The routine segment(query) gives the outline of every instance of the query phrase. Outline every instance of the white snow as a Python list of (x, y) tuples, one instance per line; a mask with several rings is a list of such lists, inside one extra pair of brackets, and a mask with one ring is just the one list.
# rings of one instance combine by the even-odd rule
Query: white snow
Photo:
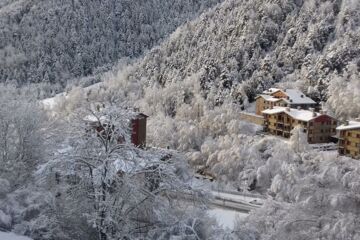
[(322, 115), (323, 114), (317, 113), (315, 111), (315, 113), (309, 110), (305, 110), (301, 109), (290, 108), (290, 111), (288, 111), (289, 109), (285, 107), (278, 107), (276, 106), (272, 109), (267, 109), (262, 112), (262, 113), (269, 114), (274, 114), (283, 112), (289, 115), (293, 118), (299, 120), (307, 122), (318, 117)]
[(283, 90), (276, 88), (270, 88), (270, 89), (263, 92), (264, 95), (258, 95), (264, 98), (265, 100), (270, 101), (278, 101), (281, 99), (272, 97), (271, 95), (279, 91), (283, 92), (284, 94), (288, 96), (288, 99), (284, 99), (287, 103), (296, 104), (315, 104), (317, 103), (300, 91), (296, 89), (287, 89)]
[(316, 102), (312, 100), (312, 99), (308, 97), (303, 93), (300, 91), (296, 89), (288, 89), (284, 90), (284, 92), (289, 98), (289, 100), (285, 99), (283, 100), (290, 102), (288, 101), (292, 100), (291, 103), (294, 104), (316, 104)]
[(3, 240), (31, 240), (30, 238), (23, 236), (17, 235), (13, 233), (9, 232), (0, 232), (0, 239)]
[(257, 99), (259, 97), (260, 97), (264, 98), (266, 101), (275, 102), (282, 100), (281, 98), (276, 98), (270, 95), (266, 95), (262, 94), (264, 95), (258, 95)]
[(256, 197), (247, 196), (238, 194), (224, 193), (225, 192), (212, 191), (212, 194), (215, 196), (220, 197), (223, 199), (236, 201), (243, 202), (247, 202), (253, 204), (262, 204), (264, 199)]
[(59, 103), (65, 99), (66, 99), (66, 92), (58, 94), (56, 96), (49, 98), (41, 100), (40, 103), (41, 104), (44, 106), (45, 110), (51, 111), (55, 109), (55, 108)]
[(213, 208), (215, 209), (208, 210), (208, 214), (216, 219), (219, 224), (224, 228), (226, 228), (233, 229), (235, 220), (238, 218), (238, 219), (242, 219), (248, 216), (248, 214), (226, 209), (218, 208)]
[(348, 124), (344, 124), (338, 127), (337, 130), (347, 130), (356, 129), (360, 129), (360, 121), (349, 121), (349, 123)]
[(269, 95), (281, 90), (282, 89), (274, 88), (270, 88), (270, 89), (263, 91), (263, 94)]
[(11, 217), (3, 212), (4, 211), (0, 210), (0, 224), (8, 226), (10, 226), (11, 222)]

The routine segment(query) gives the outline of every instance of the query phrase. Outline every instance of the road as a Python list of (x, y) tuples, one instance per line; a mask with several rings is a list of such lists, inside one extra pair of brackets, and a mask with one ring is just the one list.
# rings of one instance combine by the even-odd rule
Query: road
[[(246, 195), (242, 195), (238, 193), (234, 194), (234, 193), (214, 191), (210, 193), (214, 196), (208, 199), (204, 199), (207, 204), (210, 208), (221, 208), (239, 212), (242, 213), (248, 213), (253, 210), (260, 208), (264, 200), (264, 198), (255, 197)], [(182, 199), (188, 201), (196, 201), (194, 196), (190, 194), (186, 193), (181, 193), (181, 194), (173, 192), (168, 194), (175, 198)], [(202, 199), (198, 199), (199, 201)]]

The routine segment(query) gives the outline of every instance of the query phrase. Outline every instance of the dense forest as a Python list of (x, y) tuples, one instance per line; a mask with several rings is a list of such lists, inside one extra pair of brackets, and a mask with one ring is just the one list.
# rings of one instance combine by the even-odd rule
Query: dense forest
[(19, 0), (15, 1), (0, 1), (0, 82), (15, 82), (21, 85), (29, 83), (48, 82), (65, 86), (67, 81), (71, 79), (91, 75), (108, 70), (121, 58), (133, 58), (139, 56), (152, 47), (159, 43), (180, 25), (219, 2), (218, 0), (158, 1), (160, 0), (142, 1), (115, 0), (99, 1), (69, 0), (52, 0), (48, 1), (40, 0)]
[[(310, 1), (296, 1), (292, 0), (276, 1), (249, 1), (229, 0), (209, 11), (197, 19), (180, 27), (170, 38), (159, 47), (154, 49), (128, 74), (127, 78), (133, 81), (144, 79), (145, 86), (158, 86), (166, 89), (172, 82), (184, 82), (184, 78), (191, 77), (200, 84), (201, 90), (205, 98), (214, 92), (216, 104), (221, 104), (230, 94), (234, 102), (241, 104), (248, 101), (253, 101), (256, 93), (277, 84), (287, 87), (298, 87), (317, 101), (325, 101), (332, 96), (327, 90), (337, 88), (332, 86), (339, 77), (344, 82), (348, 82), (353, 78), (357, 78), (360, 66), (359, 30), (360, 8), (358, 1), (341, 0), (327, 1), (314, 0)], [(343, 86), (339, 88), (348, 95), (357, 95), (351, 90)], [(344, 113), (352, 115), (360, 112), (341, 111), (340, 116)], [(336, 106), (330, 102), (332, 110), (336, 111)]]

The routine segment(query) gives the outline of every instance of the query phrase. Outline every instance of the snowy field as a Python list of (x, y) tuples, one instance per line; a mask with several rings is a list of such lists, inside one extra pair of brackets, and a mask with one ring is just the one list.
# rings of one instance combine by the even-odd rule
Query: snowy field
[(214, 217), (217, 221), (224, 229), (228, 228), (229, 229), (233, 229), (234, 225), (234, 221), (237, 219), (241, 219), (247, 217), (248, 215), (247, 213), (243, 213), (231, 210), (219, 208), (215, 208), (208, 211), (209, 215)]
[(24, 236), (20, 236), (13, 233), (4, 232), (0, 232), (0, 240), (32, 240), (29, 238)]

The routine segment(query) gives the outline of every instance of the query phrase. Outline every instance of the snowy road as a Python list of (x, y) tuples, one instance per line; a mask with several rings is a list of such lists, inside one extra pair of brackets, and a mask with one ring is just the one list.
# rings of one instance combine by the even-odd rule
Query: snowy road
[(208, 214), (216, 219), (219, 224), (220, 225), (224, 228), (226, 228), (233, 229), (235, 220), (238, 219), (242, 219), (248, 216), (248, 214), (246, 213), (244, 213), (233, 210), (218, 208), (215, 208), (208, 210)]

